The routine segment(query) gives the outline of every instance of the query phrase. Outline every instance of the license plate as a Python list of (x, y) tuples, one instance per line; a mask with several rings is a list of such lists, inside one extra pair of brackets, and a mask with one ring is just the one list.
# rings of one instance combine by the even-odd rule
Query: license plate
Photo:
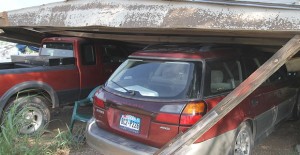
[(141, 120), (140, 118), (130, 115), (121, 115), (120, 120), (120, 128), (127, 131), (135, 133), (139, 133)]

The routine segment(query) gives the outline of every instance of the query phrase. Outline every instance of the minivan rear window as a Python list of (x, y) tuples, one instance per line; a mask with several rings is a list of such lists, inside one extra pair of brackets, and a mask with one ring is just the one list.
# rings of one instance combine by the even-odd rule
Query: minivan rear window
[(144, 98), (161, 99), (165, 98), (180, 99), (184, 99), (189, 97), (190, 89), (192, 89), (191, 85), (195, 79), (193, 75), (194, 75), (194, 69), (195, 65), (193, 62), (171, 61), (143, 60), (129, 59), (124, 62), (114, 73), (107, 82), (106, 86), (109, 90), (123, 94), (140, 98)]

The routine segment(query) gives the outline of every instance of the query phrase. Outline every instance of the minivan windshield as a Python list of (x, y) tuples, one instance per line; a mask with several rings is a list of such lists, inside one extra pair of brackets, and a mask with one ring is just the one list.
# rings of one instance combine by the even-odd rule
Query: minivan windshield
[(140, 98), (159, 99), (169, 98), (176, 99), (185, 99), (190, 97), (190, 92), (192, 88), (190, 86), (196, 78), (196, 74), (194, 72), (195, 62), (171, 61), (143, 60), (129, 59), (124, 62), (114, 73), (109, 79), (106, 84), (106, 88), (112, 91), (125, 95), (132, 96)]

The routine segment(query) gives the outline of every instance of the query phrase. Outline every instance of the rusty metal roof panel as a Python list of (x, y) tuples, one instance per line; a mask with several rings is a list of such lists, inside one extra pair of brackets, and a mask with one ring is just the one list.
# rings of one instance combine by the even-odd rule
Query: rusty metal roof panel
[(0, 26), (29, 26), (74, 27), (99, 26), (107, 27), (128, 28), (178, 28), (201, 29), (217, 29), (240, 30), (278, 30), (282, 31), (291, 30), (300, 30), (300, 9), (296, 7), (285, 8), (267, 7), (261, 7), (245, 5), (237, 5), (222, 3), (218, 3), (187, 1), (171, 1), (149, 0), (71, 0), (71, 1), (55, 3), (7, 12), (7, 25), (0, 22)]
[[(205, 43), (245, 44), (260, 45), (283, 45), (288, 39), (296, 34), (300, 34), (300, 5), (282, 4), (254, 2), (241, 2), (241, 0), (174, 0), (170, 1), (162, 0), (69, 0), (64, 2), (60, 2), (17, 10), (0, 13), (0, 27), (4, 32), (0, 37), (6, 39), (13, 38), (28, 41), (35, 43), (45, 37), (54, 36), (72, 36), (133, 42), (149, 43), (164, 42), (170, 42), (183, 43), (187, 42), (196, 43), (200, 42)], [(35, 39), (31, 35), (32, 32), (39, 39)]]

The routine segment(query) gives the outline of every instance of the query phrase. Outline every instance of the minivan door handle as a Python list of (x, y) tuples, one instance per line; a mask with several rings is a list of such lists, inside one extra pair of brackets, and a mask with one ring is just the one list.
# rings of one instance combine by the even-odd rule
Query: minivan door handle
[(252, 99), (251, 101), (251, 105), (254, 106), (255, 106), (259, 103), (257, 99)]

